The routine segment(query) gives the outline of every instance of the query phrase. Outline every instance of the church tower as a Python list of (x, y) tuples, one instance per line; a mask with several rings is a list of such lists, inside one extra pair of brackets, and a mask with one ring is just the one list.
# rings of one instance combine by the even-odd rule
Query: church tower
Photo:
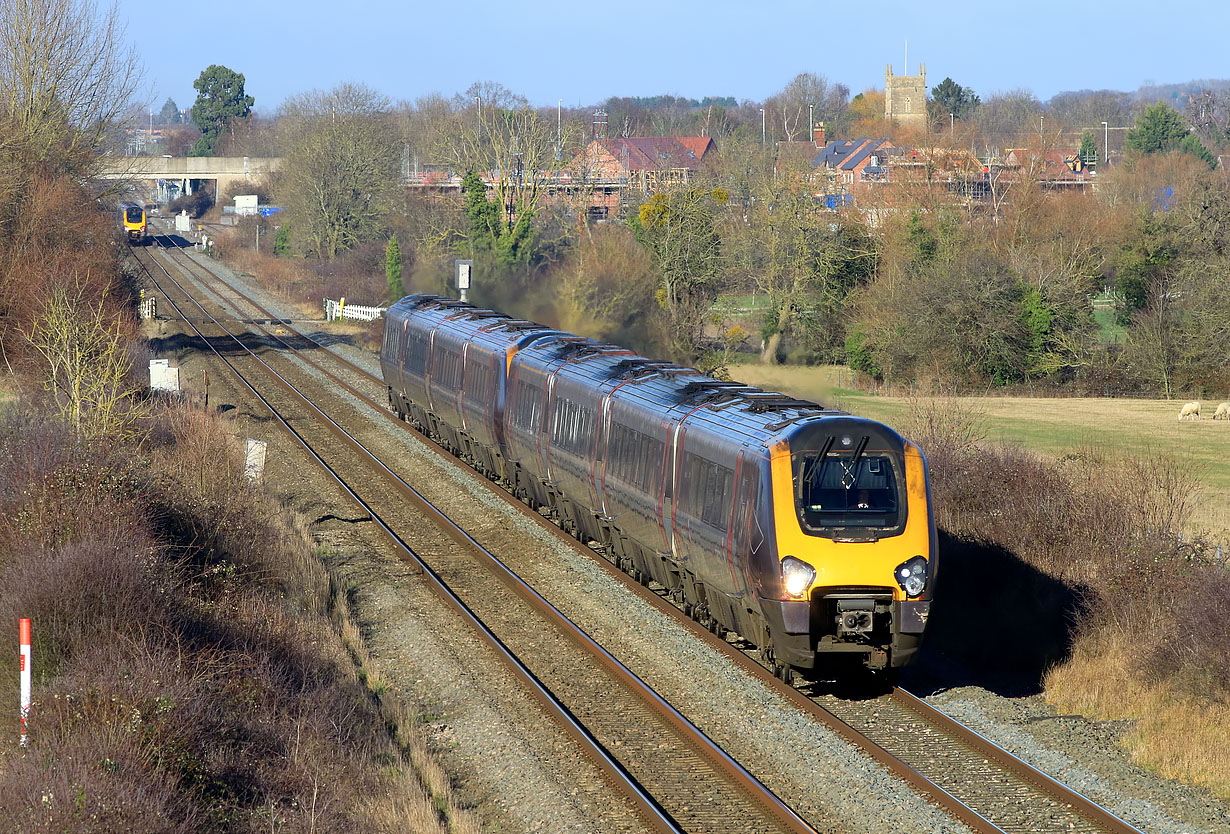
[(926, 83), (925, 64), (920, 64), (919, 74), (915, 76), (894, 76), (891, 64), (887, 66), (885, 93), (885, 118), (905, 126), (915, 127), (925, 132), (927, 128)]

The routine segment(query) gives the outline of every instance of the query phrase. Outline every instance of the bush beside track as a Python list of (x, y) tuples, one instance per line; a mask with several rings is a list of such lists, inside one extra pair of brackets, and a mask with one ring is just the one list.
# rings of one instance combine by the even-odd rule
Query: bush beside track
[(1012, 696), (1042, 690), (1055, 708), (1101, 720), (1129, 719), (1133, 726), (1123, 741), (1138, 761), (1170, 777), (1209, 787), (1220, 795), (1230, 797), (1230, 570), (1216, 559), (1216, 549), (1176, 538), (1192, 509), (1193, 485), (1188, 468), (1179, 460), (1142, 454), (1118, 458), (1087, 448), (1063, 460), (1050, 460), (1017, 448), (982, 445), (978, 411), (958, 399), (916, 402), (900, 428), (923, 447), (928, 456), (941, 541), (941, 575), (922, 665), (937, 664), (944, 686), (974, 683)]
[[(404, 716), (378, 698), (379, 680), (346, 609), (345, 594), (328, 576), (301, 521), (244, 481), (241, 450), (220, 417), (175, 405), (156, 412), (146, 448), (83, 444), (36, 412), (10, 406), (0, 418), (0, 505), (3, 509), (0, 612), (5, 623), (24, 615), (34, 619), (35, 696), (28, 749), (8, 740), (0, 757), (5, 790), (0, 797), (0, 829), (28, 831), (394, 831), (408, 813), (414, 831), (443, 832), (449, 819), (471, 826), (449, 797), (449, 787)], [(16, 674), (6, 666), (3, 690), (16, 693)]]
[[(9, 369), (0, 403), (0, 623), (15, 630), (18, 617), (32, 618), (34, 689), (28, 748), (18, 747), (16, 719), (0, 744), (0, 830), (29, 832), (402, 831), (475, 831), (476, 824), (452, 799), (450, 783), (397, 703), (387, 699), (346, 605), (346, 591), (328, 576), (302, 521), (242, 478), (241, 450), (226, 419), (188, 403), (150, 402), (140, 381), (148, 350), (138, 338), (131, 284), (121, 278), (110, 212), (101, 212), (71, 179), (34, 177), (6, 204), (23, 222), (0, 226), (0, 284), (7, 306), (0, 342)], [(32, 346), (71, 348), (82, 340), (53, 338), (50, 299), (98, 350), (46, 354)], [(114, 385), (84, 398), (65, 379), (96, 379), (103, 360), (131, 371)], [(16, 709), (19, 677), (13, 663), (0, 668), (0, 694)]]

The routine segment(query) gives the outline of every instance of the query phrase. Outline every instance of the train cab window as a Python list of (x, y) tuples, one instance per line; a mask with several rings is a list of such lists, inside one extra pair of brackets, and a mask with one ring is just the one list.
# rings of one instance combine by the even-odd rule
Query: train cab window
[(138, 223), (142, 222), (144, 213), (142, 207), (131, 205), (125, 209), (126, 219), (128, 223)]
[(854, 454), (848, 453), (804, 454), (792, 457), (796, 504), (800, 520), (806, 530), (826, 535), (835, 530), (847, 531), (851, 528), (863, 528), (865, 532), (881, 535), (892, 535), (900, 532), (904, 524), (899, 468), (890, 455), (879, 453)]

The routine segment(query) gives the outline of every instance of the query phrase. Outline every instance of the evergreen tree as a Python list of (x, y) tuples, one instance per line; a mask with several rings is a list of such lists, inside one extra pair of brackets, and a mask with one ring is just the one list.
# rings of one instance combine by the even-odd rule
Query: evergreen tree
[(158, 123), (164, 125), (177, 124), (182, 122), (182, 117), (176, 104), (169, 96), (168, 98), (158, 113)]
[(1162, 102), (1150, 106), (1138, 117), (1134, 127), (1126, 132), (1125, 147), (1145, 153), (1163, 153), (1178, 148), (1183, 138), (1188, 132), (1179, 114), (1170, 106)]
[(273, 254), (278, 257), (287, 257), (291, 255), (291, 227), (289, 223), (283, 223), (277, 230), (274, 239), (273, 250)]
[(1178, 146), (1179, 150), (1192, 155), (1204, 161), (1209, 165), (1210, 169), (1216, 169), (1217, 165), (1217, 159), (1195, 134), (1191, 133), (1183, 137)]
[(1090, 132), (1086, 131), (1082, 137), (1079, 153), (1079, 157), (1085, 165), (1096, 164), (1098, 157), (1095, 140)]
[(221, 134), (232, 121), (249, 117), (254, 101), (253, 97), (244, 94), (244, 75), (221, 65), (210, 65), (193, 84), (199, 94), (191, 110), (191, 118), (203, 134), (190, 152), (190, 156), (211, 156)]
[(958, 120), (968, 118), (981, 103), (980, 99), (970, 88), (965, 88), (953, 81), (950, 77), (946, 78), (931, 90), (931, 99), (927, 104), (928, 112), (932, 121), (946, 121), (950, 114)]
[(403, 297), (404, 291), (402, 280), (403, 263), (397, 236), (393, 234), (390, 238), (386, 247), (385, 267), (387, 284), (387, 293), (390, 303)]
[(534, 236), (533, 224), (534, 210), (527, 208), (520, 209), (514, 221), (506, 221), (501, 216), (501, 206), (487, 198), (487, 186), (476, 172), (469, 172), (463, 180), (462, 189), (465, 194), (465, 206), (470, 228), (470, 239), (474, 252), (492, 252), (499, 263), (505, 266), (511, 266), (527, 259), (531, 250)]

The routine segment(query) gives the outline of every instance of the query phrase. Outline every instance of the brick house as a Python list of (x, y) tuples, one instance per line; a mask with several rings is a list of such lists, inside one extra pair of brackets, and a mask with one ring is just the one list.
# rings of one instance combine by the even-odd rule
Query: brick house
[(598, 181), (614, 180), (648, 194), (666, 186), (689, 182), (694, 172), (701, 167), (705, 158), (715, 147), (710, 137), (622, 137), (593, 139), (582, 152), (574, 167), (583, 167), (590, 177)]
[(636, 200), (667, 187), (688, 184), (716, 147), (711, 137), (620, 137), (616, 138), (594, 138), (575, 158), (569, 167), (573, 183), (587, 183), (592, 186), (591, 217), (601, 218), (618, 211), (623, 193), (630, 190), (634, 192), (632, 199)]

